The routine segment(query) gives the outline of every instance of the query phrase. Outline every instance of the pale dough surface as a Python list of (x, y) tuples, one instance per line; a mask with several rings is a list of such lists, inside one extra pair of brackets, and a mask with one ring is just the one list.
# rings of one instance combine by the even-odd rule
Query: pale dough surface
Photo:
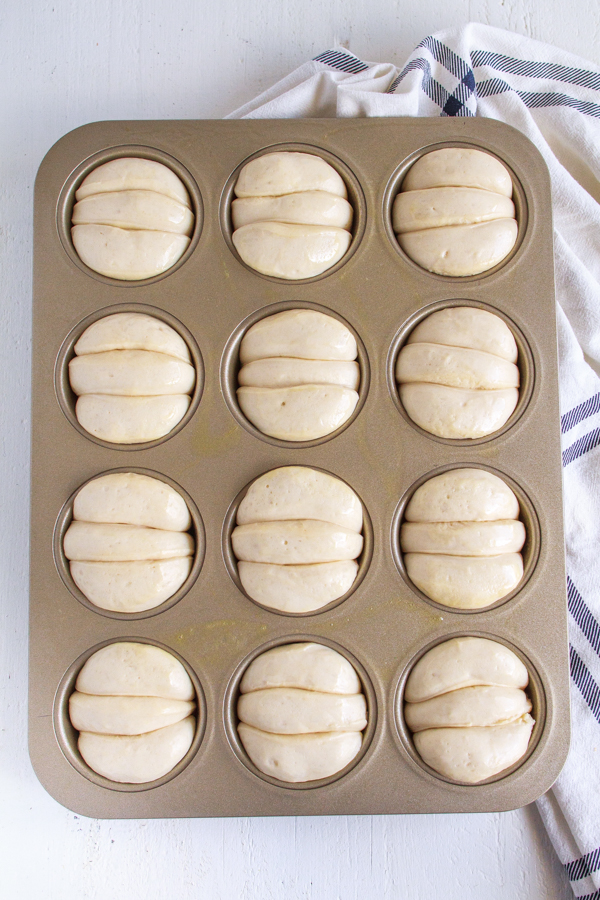
[(81, 200), (75, 204), (72, 216), (72, 225), (87, 224), (103, 224), (126, 229), (162, 231), (190, 236), (194, 225), (194, 216), (188, 206), (165, 195), (153, 191), (131, 190), (95, 194)]
[(173, 531), (187, 531), (191, 525), (191, 518), (186, 502), (178, 491), (163, 481), (146, 475), (128, 472), (119, 472), (104, 475), (94, 479), (83, 486), (74, 499), (73, 508), (73, 517), (81, 521), (103, 523), (119, 523)]
[(512, 721), (531, 711), (532, 704), (522, 689), (492, 685), (478, 685), (451, 691), (422, 702), (405, 704), (404, 715), (406, 723), (413, 733), (430, 728), (452, 727), (490, 726)]
[(404, 561), (409, 578), (424, 594), (433, 600), (447, 606), (465, 609), (476, 609), (485, 607), (505, 597), (516, 588), (523, 576), (523, 560), (520, 553), (514, 552), (491, 557), (465, 557), (428, 553), (404, 553)]
[(355, 360), (357, 356), (357, 346), (355, 337), (349, 329), (338, 319), (313, 309), (298, 308), (284, 311), (261, 319), (249, 328), (242, 339), (240, 347), (240, 363), (245, 364), (257, 359), (277, 357), (287, 357), (322, 360)]
[(235, 229), (257, 221), (275, 221), (299, 224), (331, 225), (347, 229), (351, 227), (353, 216), (352, 206), (343, 197), (322, 191), (313, 190), (276, 197), (251, 197), (234, 200), (232, 204), (232, 222)]
[(466, 468), (455, 468), (429, 479), (416, 490), (407, 505), (404, 517), (408, 522), (446, 522), (491, 521), (499, 519), (517, 519), (520, 510), (518, 501), (513, 491), (500, 477), (484, 469)]
[(263, 653), (252, 661), (246, 670), (240, 684), (240, 691), (244, 693), (274, 687), (290, 687), (336, 694), (358, 694), (361, 689), (359, 678), (351, 663), (336, 651), (322, 644), (310, 642), (281, 645)]
[(276, 357), (276, 358), (256, 360), (242, 367), (238, 374), (239, 385), (277, 388), (309, 384), (336, 384), (352, 390), (358, 390), (360, 378), (360, 369), (357, 362), (351, 361), (312, 360)]
[(110, 562), (88, 561), (70, 561), (71, 575), (76, 585), (91, 602), (100, 608), (120, 612), (140, 612), (157, 607), (175, 594), (184, 583), (190, 574), (193, 560), (191, 556), (187, 556), (164, 560)]
[(393, 205), (392, 218), (394, 232), (406, 232), (429, 228), (483, 222), (505, 217), (512, 218), (515, 214), (514, 204), (510, 198), (492, 191), (465, 187), (441, 187), (403, 192), (397, 195)]
[(78, 398), (75, 411), (77, 419), (84, 429), (97, 437), (113, 443), (142, 443), (160, 438), (172, 431), (188, 410), (190, 403), (190, 396), (186, 394), (165, 395), (152, 397), (134, 397), (99, 394), (87, 394)]
[(276, 222), (255, 222), (238, 228), (232, 235), (233, 243), (242, 260), (250, 267), (263, 274), (293, 280), (309, 278), (319, 275), (337, 263), (347, 251), (353, 236), (344, 229), (331, 225), (291, 224)]
[(170, 653), (154, 645), (135, 642), (114, 642), (97, 651), (86, 662), (79, 673), (76, 683), (76, 690), (84, 693), (100, 695), (149, 696), (161, 697), (165, 699), (193, 700), (195, 694), (192, 682), (183, 665)]
[(477, 350), (424, 342), (420, 343), (411, 342), (406, 344), (399, 353), (396, 366), (396, 379), (402, 383), (421, 382), (440, 384), (468, 389), (484, 390), (504, 389), (519, 386), (520, 377), (518, 366), (492, 354)]
[(163, 530), (132, 525), (104, 523), (93, 523), (74, 520), (64, 536), (64, 551), (67, 559), (90, 561), (116, 562), (142, 560), (159, 560), (192, 555), (194, 551), (194, 540), (189, 533)]
[(305, 466), (287, 466), (272, 470), (261, 476), (252, 483), (238, 509), (236, 521), (238, 525), (248, 524), (253, 522), (295, 519), (311, 519), (329, 522), (357, 532), (361, 532), (363, 520), (361, 501), (352, 489), (340, 479), (326, 473)]
[(353, 560), (343, 560), (337, 562), (296, 565), (280, 565), (238, 561), (238, 571), (240, 580), (247, 594), (262, 605), (285, 612), (299, 613), (312, 611), (321, 608), (346, 594), (354, 583), (358, 570), (358, 564)]
[(103, 735), (81, 731), (78, 742), (78, 748), (85, 761), (92, 769), (110, 780), (122, 783), (146, 783), (159, 778), (171, 771), (185, 755), (191, 746), (195, 731), (195, 719), (191, 715), (179, 722), (145, 734), (132, 736), (112, 735)]
[(367, 712), (366, 701), (363, 694), (343, 695), (304, 690), (295, 688), (271, 688), (240, 695), (237, 707), (238, 716), (241, 721), (263, 731), (278, 734), (301, 734), (348, 731), (362, 731), (367, 725)]
[(238, 727), (240, 738), (249, 757), (260, 770), (277, 779), (293, 783), (313, 781), (333, 775), (348, 765), (360, 750), (362, 743), (362, 735), (358, 732), (347, 732), (294, 735), (270, 734), (241, 723)]
[(110, 161), (95, 168), (85, 178), (76, 193), (76, 200), (81, 200), (89, 196), (107, 192), (136, 190), (151, 191), (167, 196), (189, 207), (189, 197), (186, 189), (179, 177), (168, 167), (155, 161), (141, 158), (124, 157)]
[(519, 393), (516, 388), (493, 390), (473, 390), (453, 387), (440, 384), (420, 383), (399, 384), (400, 398), (410, 418), (423, 429), (437, 436), (452, 439), (472, 439), (483, 437), (496, 431), (504, 425), (513, 413), (518, 401)]
[(260, 522), (237, 526), (232, 533), (231, 539), (234, 552), (238, 559), (252, 562), (296, 565), (306, 563), (333, 562), (346, 559), (354, 559), (362, 553), (363, 541), (362, 535), (341, 526), (317, 520), (297, 520)]
[(128, 230), (107, 225), (89, 224), (73, 225), (71, 232), (73, 243), (80, 258), (88, 267), (103, 275), (121, 280), (140, 280), (160, 274), (173, 266), (180, 258), (189, 246), (190, 238), (184, 235), (161, 231), (152, 231)]
[(333, 167), (320, 157), (313, 154), (283, 151), (265, 154), (252, 160), (242, 168), (235, 186), (236, 197), (274, 196), (309, 191), (323, 191), (345, 198), (348, 194), (343, 180)]
[(421, 657), (412, 669), (405, 688), (405, 700), (409, 702), (419, 702), (458, 689), (475, 685), (497, 685), (524, 689), (529, 681), (527, 669), (515, 653), (503, 644), (485, 638), (473, 637), (458, 637), (438, 644)]
[(463, 522), (459, 521), (438, 523), (415, 523), (405, 522), (401, 529), (401, 545), (403, 552), (446, 554), (462, 557), (489, 557), (509, 553), (516, 553), (521, 550), (526, 538), (525, 526), (518, 520), (499, 520), (491, 522)]
[(415, 342), (447, 345), (481, 351), (492, 354), (513, 363), (517, 363), (518, 353), (517, 346), (512, 332), (503, 319), (489, 311), (469, 306), (463, 307), (457, 306), (442, 309), (429, 314), (412, 330), (407, 340), (407, 345)]
[(69, 697), (69, 717), (74, 728), (79, 731), (86, 731), (100, 734), (133, 735), (147, 733), (180, 721), (188, 716), (194, 711), (195, 705), (194, 701), (161, 698), (148, 696), (139, 697), (94, 695), (76, 692)]
[(456, 277), (479, 274), (492, 268), (507, 256), (516, 242), (519, 226), (514, 218), (500, 218), (492, 221), (474, 224), (446, 226), (398, 234), (398, 241), (410, 258), (427, 270), (437, 274)]
[(117, 350), (145, 350), (163, 353), (189, 363), (191, 359), (187, 345), (181, 336), (168, 324), (157, 318), (146, 314), (125, 312), (107, 315), (93, 323), (83, 332), (74, 347), (75, 354), (80, 355)]
[(249, 420), (263, 433), (283, 440), (296, 441), (304, 441), (314, 439), (330, 434), (346, 422), (352, 414), (358, 402), (358, 392), (336, 385), (315, 385), (311, 384), (285, 388), (240, 387), (237, 391), (238, 401), (242, 410)]
[(468, 186), (499, 193), (511, 198), (513, 189), (511, 176), (505, 165), (490, 154), (480, 150), (454, 147), (439, 149), (423, 155), (412, 165), (403, 181), (402, 191), (409, 191), (448, 186)]
[(439, 773), (451, 779), (473, 784), (498, 774), (518, 761), (526, 752), (534, 722), (530, 715), (526, 714), (517, 721), (491, 727), (449, 728), (437, 728), (425, 730), (414, 735), (415, 747), (424, 761)]
[(191, 393), (195, 382), (195, 368), (188, 363), (162, 353), (143, 350), (115, 350), (76, 356), (69, 362), (69, 378), (72, 389), (77, 395), (92, 394), (131, 396), (158, 396)]

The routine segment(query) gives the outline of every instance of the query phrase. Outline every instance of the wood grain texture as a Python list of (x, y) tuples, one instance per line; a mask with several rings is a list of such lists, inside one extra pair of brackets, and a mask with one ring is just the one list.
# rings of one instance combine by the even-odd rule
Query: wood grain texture
[(207, 2), (155, 0), (84, 0), (80, 2), (32, 0), (21, 4), (4, 4), (0, 12), (0, 65), (2, 73), (0, 147), (0, 269), (3, 287), (0, 309), (2, 431), (1, 436), (2, 496), (0, 519), (2, 627), (0, 631), (0, 691), (2, 715), (0, 738), (0, 894), (12, 900), (53, 900), (160, 897), (261, 900), (396, 898), (411, 900), (518, 897), (533, 900), (565, 900), (572, 894), (534, 808), (499, 815), (285, 819), (97, 821), (80, 818), (61, 807), (41, 789), (29, 765), (26, 743), (29, 400), (32, 196), (36, 170), (45, 152), (62, 134), (84, 123), (100, 119), (221, 117), (337, 40), (367, 60), (401, 63), (416, 44), (430, 32), (476, 20), (554, 44), (599, 63), (600, 8), (584, 0), (546, 0), (459, 0), (450, 6), (441, 0), (373, 0), (369, 5), (359, 0), (268, 0)]

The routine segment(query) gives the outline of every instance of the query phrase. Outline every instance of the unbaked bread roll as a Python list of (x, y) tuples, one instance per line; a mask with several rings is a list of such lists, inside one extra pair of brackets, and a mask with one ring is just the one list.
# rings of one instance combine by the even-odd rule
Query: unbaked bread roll
[(473, 609), (485, 607), (505, 597), (517, 587), (523, 576), (523, 559), (520, 552), (527, 538), (525, 526), (518, 518), (520, 510), (516, 495), (499, 477), (482, 469), (454, 469), (430, 479), (418, 488), (407, 505), (400, 535), (400, 543), (408, 577), (425, 595), (437, 602), (454, 608)]
[(300, 152), (274, 152), (255, 158), (242, 168), (234, 189), (236, 197), (232, 204), (233, 243), (244, 263), (263, 274), (294, 280), (314, 277), (332, 267), (347, 252), (351, 239), (352, 207), (348, 202), (345, 184), (335, 169), (318, 156)]
[(249, 328), (241, 341), (240, 360), (243, 364), (238, 376), (237, 398), (242, 411), (258, 429), (269, 436), (291, 441), (306, 441), (326, 436), (341, 427), (353, 413), (357, 403), (360, 369), (355, 360), (358, 352), (355, 338), (343, 323), (322, 313), (306, 308), (279, 313), (261, 320)]
[(157, 779), (171, 771), (190, 749), (195, 731), (195, 692), (190, 677), (182, 664), (169, 653), (153, 645), (130, 642), (115, 642), (94, 653), (86, 662), (78, 675), (75, 690), (69, 701), (69, 714), (72, 725), (79, 733), (78, 748), (84, 760), (94, 771), (113, 781), (125, 783), (143, 783)]
[(455, 277), (479, 274), (493, 268), (509, 254), (517, 240), (518, 226), (511, 197), (513, 192), (511, 174), (498, 159), (480, 150), (460, 148), (444, 148), (424, 154), (409, 170), (393, 205), (392, 224), (402, 248), (415, 262), (433, 273)]
[(492, 434), (503, 426), (513, 413), (519, 398), (520, 373), (516, 364), (517, 350), (514, 338), (508, 327), (500, 318), (486, 311), (470, 307), (452, 307), (431, 314), (414, 329), (398, 355), (395, 371), (400, 397), (407, 413), (414, 422), (429, 433), (448, 439), (476, 439)]
[(345, 768), (358, 753), (362, 745), (362, 732), (367, 725), (367, 706), (358, 677), (352, 665), (337, 652), (320, 644), (304, 643), (276, 647), (253, 660), (242, 678), (237, 709), (239, 720), (238, 731), (240, 739), (251, 760), (261, 771), (282, 781), (295, 783), (325, 778)]
[(309, 612), (324, 606), (347, 593), (356, 577), (358, 566), (355, 560), (363, 550), (363, 538), (361, 532), (363, 522), (362, 503), (348, 485), (333, 476), (306, 467), (289, 466), (269, 471), (253, 482), (237, 511), (237, 526), (232, 533), (232, 548), (238, 560), (238, 572), (243, 586), (249, 596), (265, 606), (287, 612)]
[(195, 542), (188, 530), (192, 524), (189, 510), (182, 496), (171, 486), (155, 478), (135, 473), (117, 472), (101, 476), (85, 484), (76, 495), (73, 505), (73, 520), (64, 537), (63, 545), (73, 580), (88, 600), (100, 608), (120, 612), (139, 612), (157, 607), (178, 591), (189, 575), (192, 567)]
[(76, 202), (73, 209), (71, 234), (77, 254), (87, 266), (101, 274), (121, 280), (138, 280), (152, 277), (169, 269), (179, 260), (189, 245), (195, 220), (187, 190), (177, 175), (161, 163), (141, 158), (120, 158), (99, 166), (86, 177), (76, 192)]
[(425, 763), (444, 776), (453, 780), (473, 784), (498, 774), (514, 764), (526, 754), (534, 722), (530, 714), (531, 702), (525, 693), (529, 678), (526, 667), (508, 647), (495, 641), (473, 637), (460, 637), (436, 645), (419, 660), (410, 673), (404, 693), (404, 719), (413, 734), (415, 748)]
[(72, 390), (78, 397), (75, 409), (76, 417), (84, 429), (95, 436), (114, 443), (141, 443), (162, 437), (175, 427), (187, 411), (196, 379), (196, 373), (186, 344), (177, 332), (164, 322), (144, 314), (119, 313), (98, 320), (86, 329), (74, 346), (75, 355), (69, 364), (69, 378)]

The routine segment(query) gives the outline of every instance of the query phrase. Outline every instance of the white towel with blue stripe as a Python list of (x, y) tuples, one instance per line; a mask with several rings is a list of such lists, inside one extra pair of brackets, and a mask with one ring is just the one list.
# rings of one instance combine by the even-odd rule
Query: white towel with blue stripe
[(503, 120), (523, 132), (542, 152), (551, 173), (554, 211), (567, 558), (573, 728), (571, 750), (566, 764), (553, 789), (538, 801), (538, 808), (577, 897), (600, 898), (600, 377), (600, 77), (600, 68), (556, 48), (499, 29), (473, 24), (429, 36), (416, 48), (401, 71), (392, 64), (363, 62), (342, 47), (322, 53), (230, 116), (238, 118), (350, 117), (355, 116), (482, 116)]

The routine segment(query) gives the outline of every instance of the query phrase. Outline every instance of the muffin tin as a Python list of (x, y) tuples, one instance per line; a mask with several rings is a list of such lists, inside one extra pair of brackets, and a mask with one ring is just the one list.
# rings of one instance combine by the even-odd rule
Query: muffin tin
[[(500, 811), (530, 803), (552, 785), (566, 758), (569, 740), (569, 694), (550, 184), (541, 155), (523, 135), (501, 123), (479, 118), (401, 119), (112, 122), (87, 125), (62, 138), (47, 154), (36, 181), (35, 222), (32, 448), (30, 754), (39, 779), (57, 800), (82, 815), (110, 818)], [(342, 478), (360, 495), (366, 509), (365, 546), (358, 580), (346, 597), (309, 615), (288, 615), (263, 608), (246, 597), (237, 583), (229, 540), (236, 505), (253, 479), (274, 467), (309, 465)], [(463, 633), (488, 637), (509, 645), (529, 667), (535, 728), (526, 758), (513, 769), (479, 785), (451, 783), (427, 768), (417, 756), (402, 717), (402, 690), (411, 665), (434, 644)], [(112, 470), (147, 472), (179, 487), (190, 500), (199, 554), (187, 583), (162, 607), (132, 615), (105, 612), (83, 601), (70, 581), (60, 539), (69, 522), (71, 497), (87, 480)], [(318, 640), (347, 656), (360, 675), (370, 714), (361, 754), (343, 771), (323, 781), (289, 785), (263, 775), (252, 766), (237, 737), (235, 707), (242, 670), (259, 653), (281, 643)], [(527, 529), (526, 576), (515, 593), (491, 608), (474, 612), (446, 609), (426, 599), (405, 578), (396, 539), (402, 511), (412, 492), (428, 475), (463, 466), (485, 468), (505, 478), (519, 496)], [(182, 659), (195, 684), (200, 715), (195, 740), (186, 757), (164, 779), (144, 785), (119, 785), (94, 774), (81, 759), (67, 713), (69, 695), (82, 663), (99, 647), (118, 639), (155, 643)], [(518, 342), (522, 397), (512, 417), (499, 433), (474, 441), (448, 441), (424, 433), (403, 413), (393, 376), (396, 354), (415, 322), (442, 306), (468, 304), (492, 310), (507, 320)], [(245, 329), (263, 316), (294, 307), (315, 308), (344, 320), (358, 337), (361, 388), (356, 414), (337, 432), (317, 440), (295, 444), (263, 436), (243, 417), (235, 397), (239, 344)], [(141, 311), (165, 320), (186, 339), (199, 377), (189, 412), (172, 433), (148, 444), (116, 445), (94, 439), (78, 426), (66, 370), (78, 336), (97, 317), (119, 311)], [(448, 145), (477, 147), (497, 155), (513, 173), (519, 232), (516, 247), (505, 261), (484, 275), (453, 278), (426, 273), (402, 253), (391, 228), (391, 206), (406, 169), (422, 152)], [(244, 266), (232, 247), (229, 208), (237, 171), (250, 158), (273, 149), (319, 153), (344, 176), (355, 211), (353, 241), (345, 257), (325, 274), (299, 283), (263, 276)], [(76, 187), (93, 167), (116, 157), (138, 155), (168, 164), (185, 182), (195, 208), (196, 228), (188, 251), (170, 271), (141, 282), (119, 282), (92, 272), (75, 256), (68, 227)]]

